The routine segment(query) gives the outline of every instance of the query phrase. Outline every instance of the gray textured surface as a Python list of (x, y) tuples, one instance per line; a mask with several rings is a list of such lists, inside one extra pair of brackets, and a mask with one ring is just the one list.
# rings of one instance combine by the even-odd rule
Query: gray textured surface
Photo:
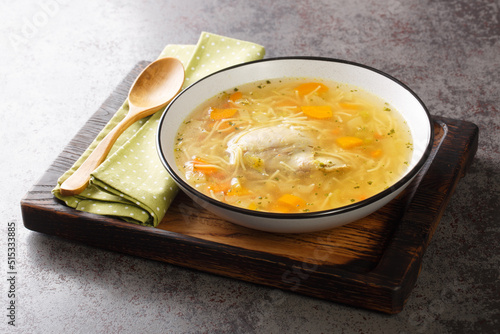
[[(2, 189), (0, 196), (1, 229), (0, 234), (0, 332), (7, 333), (328, 333), (497, 333), (500, 326), (499, 269), (499, 227), (500, 113), (500, 6), (497, 0), (403, 1), (291, 1), (216, 1), (212, 0), (180, 1), (89, 1), (74, 3), (66, 0), (0, 2), (0, 121)], [(194, 44), (202, 30), (255, 42), (266, 46), (267, 57), (293, 55), (329, 56), (361, 62), (378, 68), (402, 80), (421, 96), (433, 114), (471, 121), (480, 127), (479, 151), (469, 173), (459, 184), (426, 253), (420, 277), (404, 311), (394, 317), (266, 288), (156, 262), (95, 249), (23, 229), (18, 202), (137, 61), (154, 59), (166, 44)], [(7, 222), (16, 222), (18, 267), (16, 329), (7, 325), (7, 295), (6, 278)]]

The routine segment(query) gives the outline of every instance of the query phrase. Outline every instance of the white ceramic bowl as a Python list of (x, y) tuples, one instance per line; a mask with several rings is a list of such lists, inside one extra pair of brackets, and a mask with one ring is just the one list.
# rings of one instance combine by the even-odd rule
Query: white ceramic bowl
[[(423, 166), (431, 151), (433, 139), (433, 128), (429, 113), (420, 98), (400, 81), (380, 71), (367, 66), (347, 61), (327, 58), (297, 57), (287, 57), (262, 60), (235, 66), (219, 71), (204, 78), (185, 89), (167, 107), (160, 121), (157, 139), (157, 146), (160, 158), (165, 167), (178, 185), (186, 194), (202, 207), (227, 220), (246, 227), (270, 232), (291, 233), (313, 232), (343, 225), (367, 216), (385, 205), (400, 193), (412, 180)], [(176, 165), (174, 155), (174, 144), (179, 127), (185, 119), (199, 104), (223, 91), (251, 82), (284, 77), (301, 77), (320, 78), (355, 85), (382, 98), (396, 108), (403, 116), (410, 128), (413, 138), (413, 153), (408, 170), (399, 181), (389, 188), (365, 200), (346, 206), (325, 211), (289, 214), (261, 212), (240, 208), (217, 201), (199, 192), (189, 185)]]

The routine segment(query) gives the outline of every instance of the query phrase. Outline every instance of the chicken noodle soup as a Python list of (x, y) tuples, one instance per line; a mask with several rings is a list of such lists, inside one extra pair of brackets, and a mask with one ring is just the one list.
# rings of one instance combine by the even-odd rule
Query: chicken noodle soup
[(217, 200), (246, 209), (285, 213), (293, 213), (325, 210), (343, 206), (371, 197), (394, 184), (407, 169), (412, 149), (412, 141), (409, 129), (400, 114), (386, 102), (360, 89), (344, 84), (333, 82), (292, 79), (286, 78), (248, 84), (220, 94), (202, 104), (188, 116), (180, 128), (176, 139), (175, 150), (176, 163), (188, 182), (199, 191)]

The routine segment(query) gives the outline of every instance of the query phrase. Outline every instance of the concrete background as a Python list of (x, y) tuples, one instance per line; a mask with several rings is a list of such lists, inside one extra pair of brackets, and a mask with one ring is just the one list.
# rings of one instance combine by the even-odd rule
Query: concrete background
[[(500, 327), (499, 258), (499, 227), (500, 113), (500, 6), (497, 0), (404, 1), (400, 0), (376, 1), (263, 1), (170, 0), (166, 1), (84, 1), (29, 0), (0, 2), (0, 154), (1, 185), (0, 204), (0, 332), (8, 333), (496, 333)], [(364, 63), (389, 73), (409, 85), (425, 102), (432, 114), (471, 121), (480, 127), (479, 150), (467, 176), (460, 181), (426, 253), (418, 282), (403, 312), (390, 316), (288, 293), (278, 294), (271, 289), (156, 262), (109, 252), (26, 230), (22, 224), (19, 201), (138, 60), (154, 60), (166, 44), (195, 44), (202, 30), (263, 44), (267, 50), (266, 57), (300, 55), (335, 57)], [(7, 225), (16, 223), (18, 273), (16, 285), (17, 300), (16, 327), (7, 326)]]

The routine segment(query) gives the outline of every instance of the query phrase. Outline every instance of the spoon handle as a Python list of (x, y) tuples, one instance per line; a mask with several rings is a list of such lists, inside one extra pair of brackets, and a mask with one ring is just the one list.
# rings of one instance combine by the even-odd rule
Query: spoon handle
[(140, 118), (135, 114), (130, 112), (106, 135), (82, 164), (69, 178), (64, 181), (60, 187), (60, 193), (64, 196), (70, 196), (79, 194), (88, 186), (90, 178), (90, 174), (103, 162), (106, 157), (119, 136), (124, 132), (124, 130)]

